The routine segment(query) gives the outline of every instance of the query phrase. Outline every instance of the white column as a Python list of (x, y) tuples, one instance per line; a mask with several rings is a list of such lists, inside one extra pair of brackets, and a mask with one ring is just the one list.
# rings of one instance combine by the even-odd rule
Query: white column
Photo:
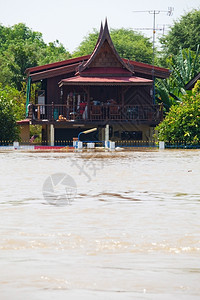
[(16, 149), (14, 150), (19, 149), (19, 142), (18, 141), (14, 141), (13, 144), (13, 148)]
[(163, 141), (159, 141), (159, 148), (160, 150), (164, 150), (165, 148), (165, 142)]
[(110, 150), (115, 150), (115, 142), (111, 142), (110, 140), (109, 147)]
[(78, 149), (82, 149), (83, 147), (83, 142), (79, 141), (78, 142), (77, 144), (79, 145), (77, 145)]
[(108, 141), (109, 139), (109, 125), (107, 124), (105, 128), (105, 141)]
[(105, 148), (109, 148), (109, 125), (107, 124), (105, 128)]
[(50, 124), (50, 146), (54, 146), (54, 125), (52, 124)]

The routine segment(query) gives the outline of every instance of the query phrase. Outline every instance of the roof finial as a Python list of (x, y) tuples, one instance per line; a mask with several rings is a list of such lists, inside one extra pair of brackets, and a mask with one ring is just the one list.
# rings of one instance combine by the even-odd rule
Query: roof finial
[(100, 38), (103, 32), (103, 24), (101, 20), (100, 33), (99, 31), (99, 36)]
[(102, 36), (103, 32), (103, 25), (101, 20), (101, 24), (99, 34), (96, 45), (95, 47), (96, 47), (100, 40)]
[(106, 27), (107, 28), (108, 28), (108, 24), (107, 17), (105, 19), (104, 31)]
[[(102, 33), (100, 29), (100, 32), (99, 37), (97, 41), (96, 45), (90, 57), (86, 63), (80, 68), (79, 72), (83, 72), (86, 68), (90, 68), (89, 67), (96, 58), (98, 53), (100, 52), (105, 41), (110, 49), (109, 51), (114, 54), (115, 58), (115, 60), (117, 60), (119, 65), (121, 65), (121, 67), (126, 69), (132, 73), (133, 73), (133, 71), (128, 64), (125, 63), (120, 57), (115, 48), (111, 38), (110, 35), (108, 27), (107, 17), (106, 16), (104, 28), (103, 29), (101, 25), (102, 31)], [(99, 61), (98, 64), (99, 65), (100, 65)], [(103, 49), (102, 51), (104, 51)]]

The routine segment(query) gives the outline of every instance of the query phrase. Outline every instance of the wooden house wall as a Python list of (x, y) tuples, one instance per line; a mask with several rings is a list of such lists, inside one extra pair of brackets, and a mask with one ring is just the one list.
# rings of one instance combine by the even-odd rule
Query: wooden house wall
[(122, 87), (114, 86), (91, 86), (90, 89), (90, 97), (94, 100), (100, 101), (105, 103), (108, 100), (112, 99), (116, 101), (118, 103), (120, 103), (121, 99), (120, 100), (119, 88), (121, 88)]
[(79, 96), (80, 94), (80, 98), (81, 102), (87, 102), (87, 97), (88, 87), (80, 86), (66, 86), (62, 87), (63, 91), (62, 102), (59, 103), (62, 104), (66, 105), (67, 103), (67, 98), (69, 94), (73, 93), (73, 94), (76, 98), (78, 94)]
[(123, 104), (123, 98), (124, 100), (124, 105), (153, 105), (153, 99), (151, 95), (152, 86), (137, 86), (129, 87), (123, 86), (125, 87), (119, 86), (92, 86), (88, 87), (74, 86), (69, 86), (63, 87), (63, 95), (61, 99), (61, 89), (57, 86), (55, 90), (53, 86), (53, 81), (49, 81), (49, 87), (47, 95), (49, 95), (48, 98), (49, 104), (51, 104), (53, 100), (54, 104), (66, 104), (67, 95), (71, 92), (75, 94), (86, 95), (83, 97), (86, 101), (88, 92), (91, 101), (99, 101), (105, 104), (109, 100), (113, 99), (119, 104)]
[(153, 103), (153, 99), (151, 95), (151, 91), (152, 87), (150, 86), (142, 87), (144, 86), (135, 86), (130, 88), (125, 92), (124, 99), (124, 104), (127, 105), (152, 105)]
[(52, 104), (52, 102), (55, 104), (62, 104), (61, 93), (61, 89), (58, 84), (63, 78), (67, 78), (73, 76), (74, 76), (73, 72), (72, 74), (68, 74), (59, 76), (53, 77), (47, 79), (46, 92), (46, 104)]

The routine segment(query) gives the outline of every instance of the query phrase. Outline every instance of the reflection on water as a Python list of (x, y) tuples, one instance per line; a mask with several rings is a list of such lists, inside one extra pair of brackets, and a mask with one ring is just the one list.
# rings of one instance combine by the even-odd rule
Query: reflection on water
[[(200, 151), (170, 151), (166, 151), (95, 153), (40, 153), (12, 152), (0, 153), (0, 207), (1, 211), (0, 226), (1, 237), (0, 244), (0, 299), (104, 299), (199, 299), (200, 295), (199, 281), (200, 277), (200, 190), (199, 186), (200, 170)], [(73, 178), (77, 186), (77, 196), (68, 206), (50, 205), (43, 197), (42, 190), (45, 180), (54, 173), (65, 173)]]

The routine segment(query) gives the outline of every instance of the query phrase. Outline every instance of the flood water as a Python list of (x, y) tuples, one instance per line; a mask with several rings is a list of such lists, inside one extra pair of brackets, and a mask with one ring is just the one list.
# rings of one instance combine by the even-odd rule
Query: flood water
[[(0, 300), (10, 300), (85, 299), (89, 300), (98, 299), (106, 300), (111, 299), (200, 299), (200, 150), (170, 150), (106, 152), (99, 153), (95, 152), (79, 153), (64, 152), (56, 153), (26, 152), (16, 151), (1, 151), (0, 158)], [(59, 173), (74, 179), (77, 187), (76, 193), (72, 188), (67, 201), (57, 197), (55, 202), (47, 201), (43, 194), (45, 181)]]

